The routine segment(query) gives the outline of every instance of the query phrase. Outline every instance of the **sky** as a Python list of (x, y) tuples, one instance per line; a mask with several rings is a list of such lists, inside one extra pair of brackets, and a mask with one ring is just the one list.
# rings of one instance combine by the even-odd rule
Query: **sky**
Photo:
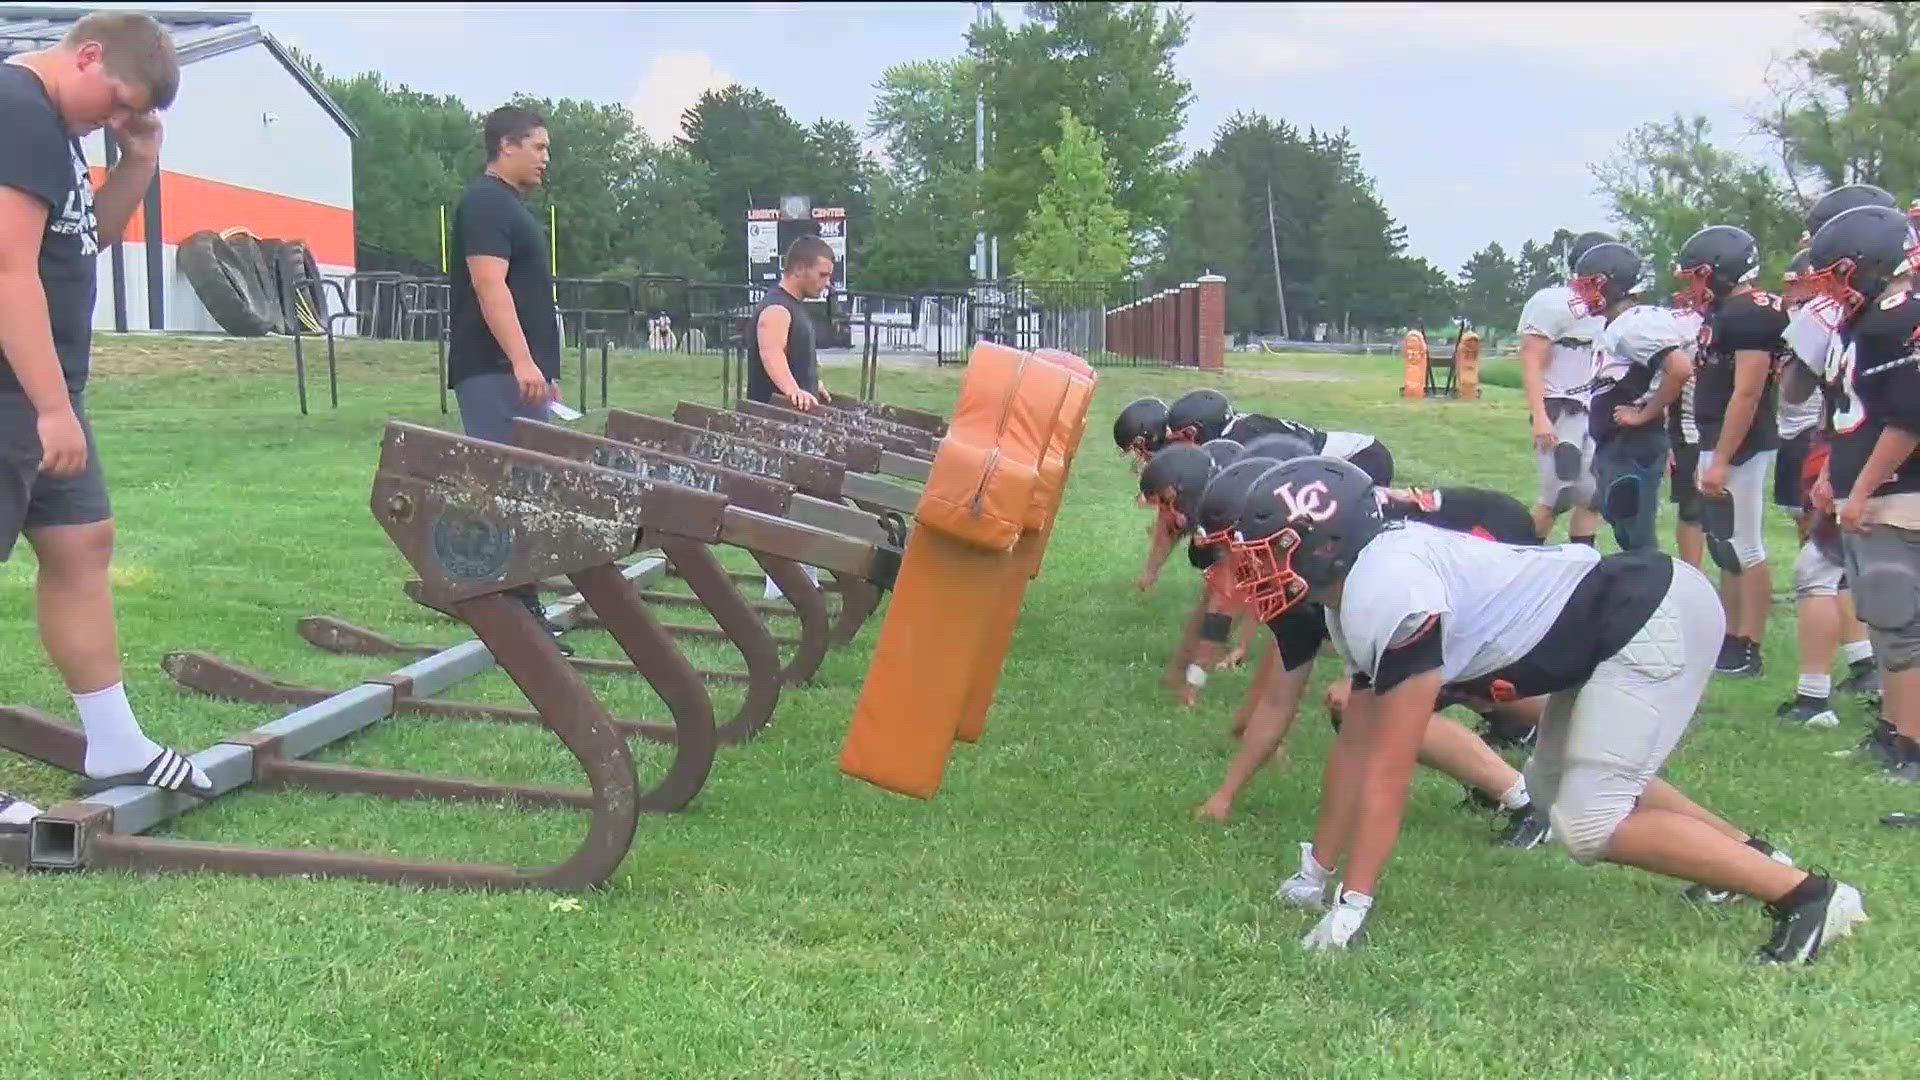
[[(1706, 114), (1720, 143), (1757, 156), (1772, 153), (1745, 117), (1765, 99), (1769, 69), (1805, 37), (1806, 4), (1193, 4), (1188, 43), (1175, 64), (1195, 96), (1181, 139), (1190, 150), (1204, 149), (1223, 120), (1238, 110), (1256, 110), (1299, 126), (1349, 130), (1388, 210), (1407, 230), (1409, 251), (1455, 274), (1472, 253), (1494, 239), (1512, 252), (1526, 239), (1608, 226), (1606, 202), (1595, 193), (1589, 165), (1606, 159), (1635, 126), (1683, 112)], [(372, 70), (421, 91), (456, 95), (474, 110), (488, 109), (516, 93), (624, 102), (655, 138), (674, 134), (680, 113), (706, 89), (738, 80), (768, 93), (804, 124), (831, 117), (863, 130), (874, 86), (890, 63), (961, 54), (973, 3), (489, 4), (327, 4), (292, 2), (193, 8), (249, 11), (268, 32), (313, 56), (330, 75)], [(1002, 3), (995, 10), (1016, 21), (1021, 6)]]

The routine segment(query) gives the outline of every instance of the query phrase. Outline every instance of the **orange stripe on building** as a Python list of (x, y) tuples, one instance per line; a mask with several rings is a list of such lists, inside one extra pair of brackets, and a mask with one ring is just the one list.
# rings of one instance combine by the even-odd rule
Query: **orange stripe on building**
[[(355, 266), (353, 211), (313, 201), (164, 170), (159, 174), (163, 243), (177, 245), (198, 231), (244, 228), (263, 239), (304, 240), (318, 265)], [(133, 216), (122, 239), (132, 242), (145, 241), (144, 203)], [(96, 165), (89, 170), (94, 185), (101, 183), (106, 170)]]

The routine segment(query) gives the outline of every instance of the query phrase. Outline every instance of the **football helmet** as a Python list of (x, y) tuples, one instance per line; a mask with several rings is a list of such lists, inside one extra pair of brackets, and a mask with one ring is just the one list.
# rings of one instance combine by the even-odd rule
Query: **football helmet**
[(1594, 231), (1581, 234), (1572, 240), (1568, 249), (1566, 262), (1569, 274), (1573, 273), (1580, 257), (1593, 247), (1603, 243), (1615, 242), (1615, 237), (1603, 232)]
[(1255, 479), (1236, 520), (1230, 542), (1237, 592), (1259, 620), (1267, 622), (1306, 599), (1312, 591), (1335, 583), (1349, 571), (1361, 552), (1387, 525), (1371, 476), (1356, 466), (1336, 457), (1317, 455), (1275, 465)]
[(1847, 210), (1862, 206), (1897, 207), (1897, 202), (1888, 191), (1875, 185), (1861, 183), (1841, 186), (1826, 193), (1814, 202), (1806, 214), (1802, 244), (1810, 243), (1811, 239), (1826, 223)]
[(1212, 389), (1197, 389), (1188, 392), (1175, 400), (1168, 408), (1166, 419), (1167, 438), (1200, 444), (1220, 438), (1233, 417), (1230, 402), (1224, 394)]
[(1153, 397), (1137, 398), (1124, 406), (1115, 420), (1113, 432), (1116, 445), (1120, 451), (1133, 455), (1143, 464), (1165, 444), (1168, 406), (1163, 400)]
[(1808, 251), (1811, 270), (1805, 278), (1814, 294), (1832, 300), (1834, 306), (1815, 309), (1825, 322), (1831, 319), (1830, 329), (1849, 321), (1884, 293), (1892, 280), (1910, 269), (1916, 256), (1916, 233), (1910, 217), (1896, 207), (1858, 206), (1835, 215), (1814, 236)]
[(1139, 485), (1141, 496), (1158, 509), (1163, 519), (1170, 521), (1176, 531), (1185, 531), (1192, 527), (1202, 492), (1217, 470), (1214, 458), (1204, 449), (1190, 443), (1174, 443), (1163, 448), (1152, 456), (1140, 474)]
[(1639, 255), (1622, 243), (1610, 241), (1597, 244), (1585, 251), (1576, 263), (1568, 284), (1573, 295), (1569, 302), (1574, 314), (1580, 317), (1604, 313), (1607, 308), (1637, 291), (1644, 272), (1644, 263)]
[(1674, 272), (1682, 287), (1672, 295), (1676, 306), (1702, 313), (1726, 297), (1733, 288), (1754, 278), (1757, 273), (1760, 261), (1757, 243), (1746, 230), (1730, 225), (1712, 225), (1699, 230), (1684, 243), (1675, 261)]

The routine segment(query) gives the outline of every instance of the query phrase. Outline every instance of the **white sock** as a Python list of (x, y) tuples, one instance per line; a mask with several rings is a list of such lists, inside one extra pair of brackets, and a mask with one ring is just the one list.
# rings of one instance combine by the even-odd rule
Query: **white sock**
[(1843, 643), (1840, 649), (1842, 659), (1850, 665), (1871, 659), (1874, 655), (1870, 641), (1866, 639)]
[(1499, 796), (1499, 801), (1503, 809), (1510, 810), (1517, 810), (1526, 805), (1530, 801), (1524, 776), (1516, 779), (1515, 783), (1506, 792)]
[(25, 825), (41, 812), (39, 808), (23, 800), (6, 801), (10, 798), (0, 793), (0, 814), (0, 825)]
[[(142, 770), (164, 749), (144, 734), (133, 714), (122, 682), (92, 693), (72, 695), (86, 741), (86, 748), (83, 766), (88, 777), (97, 778)], [(197, 766), (192, 766), (193, 781), (197, 786), (210, 786), (210, 781)]]
[(1828, 698), (1831, 692), (1832, 678), (1829, 673), (1822, 672), (1818, 673), (1802, 673), (1798, 676), (1797, 693), (1801, 696), (1823, 700)]

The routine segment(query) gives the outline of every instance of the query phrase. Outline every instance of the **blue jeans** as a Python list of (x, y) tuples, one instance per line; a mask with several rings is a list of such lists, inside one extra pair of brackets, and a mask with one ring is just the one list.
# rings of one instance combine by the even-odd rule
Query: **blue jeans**
[(1669, 446), (1666, 432), (1659, 424), (1616, 430), (1595, 448), (1593, 459), (1597, 508), (1612, 527), (1617, 545), (1624, 551), (1658, 548), (1656, 531), (1659, 487), (1665, 472)]

